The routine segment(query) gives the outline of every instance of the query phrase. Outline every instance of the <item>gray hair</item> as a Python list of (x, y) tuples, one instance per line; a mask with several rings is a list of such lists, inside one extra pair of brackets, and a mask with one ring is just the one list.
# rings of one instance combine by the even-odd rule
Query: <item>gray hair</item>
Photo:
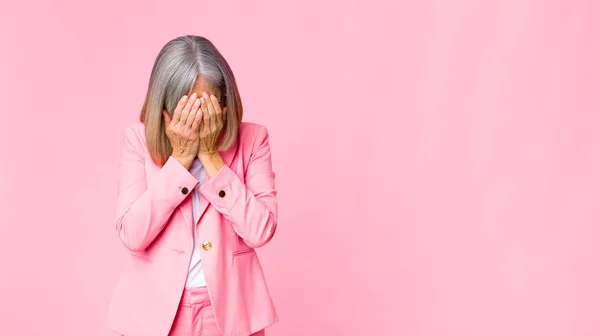
[(222, 104), (227, 107), (226, 123), (224, 127), (222, 141), (218, 149), (222, 150), (231, 146), (235, 142), (241, 123), (243, 112), (241, 101), (233, 72), (222, 55), (209, 40), (202, 36), (185, 35), (171, 40), (160, 50), (153, 67), (146, 97), (139, 119), (145, 124), (147, 145), (154, 161), (158, 164), (164, 164), (172, 152), (172, 148), (165, 134), (165, 124), (162, 110), (166, 109), (172, 117), (178, 102), (183, 95), (189, 94), (199, 76), (205, 79), (211, 84), (222, 91)]

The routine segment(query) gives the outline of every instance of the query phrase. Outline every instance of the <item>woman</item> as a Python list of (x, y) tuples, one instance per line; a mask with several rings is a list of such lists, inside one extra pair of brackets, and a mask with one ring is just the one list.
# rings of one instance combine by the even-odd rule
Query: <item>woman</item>
[(210, 41), (199, 36), (182, 36), (167, 43), (160, 52), (154, 64), (146, 97), (139, 122), (125, 130), (119, 176), (116, 229), (123, 244), (130, 252), (110, 304), (109, 323), (111, 330), (126, 336), (207, 335), (242, 336), (264, 334), (264, 329), (278, 320), (255, 249), (269, 243), (275, 231), (277, 222), (277, 205), (268, 134), (264, 126), (242, 122), (242, 104), (233, 74), (227, 62)]

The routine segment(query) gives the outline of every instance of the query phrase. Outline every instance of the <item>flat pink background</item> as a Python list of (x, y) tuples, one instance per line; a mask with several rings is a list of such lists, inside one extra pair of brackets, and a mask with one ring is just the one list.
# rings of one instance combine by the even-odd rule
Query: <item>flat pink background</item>
[(0, 5), (0, 90), (2, 109), (0, 184), (0, 335), (108, 335), (106, 320), (109, 297), (122, 266), (124, 251), (114, 231), (117, 168), (123, 128), (136, 121), (155, 56), (167, 40), (186, 33), (208, 36), (223, 53), (236, 73), (246, 108), (246, 120), (265, 124), (270, 132), (280, 198), (280, 226), (273, 242), (260, 253), (282, 321), (268, 331), (271, 336), (329, 335), (492, 336), (600, 335), (600, 156), (600, 25), (600, 3), (592, 0), (566, 0), (274, 1), (36, 1), (3, 1)]

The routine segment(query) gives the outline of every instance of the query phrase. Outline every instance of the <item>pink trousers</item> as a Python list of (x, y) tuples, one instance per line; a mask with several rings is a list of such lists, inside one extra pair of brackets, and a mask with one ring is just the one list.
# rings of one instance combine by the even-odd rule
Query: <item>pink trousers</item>
[[(206, 287), (197, 287), (199, 288), (185, 289), (174, 321), (170, 331), (169, 336), (222, 336), (221, 332), (218, 330)], [(265, 336), (264, 330), (251, 335), (254, 336)]]

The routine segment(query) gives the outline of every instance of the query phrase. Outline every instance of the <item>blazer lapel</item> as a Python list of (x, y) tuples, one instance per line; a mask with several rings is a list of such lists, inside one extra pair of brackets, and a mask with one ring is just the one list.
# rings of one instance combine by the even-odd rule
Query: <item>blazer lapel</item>
[(192, 207), (193, 206), (192, 199), (192, 194), (190, 193), (188, 197), (187, 196), (181, 204), (180, 204), (179, 208), (184, 218), (186, 226), (191, 235), (189, 236), (192, 237), (193, 235), (193, 231), (191, 231), (192, 227), (193, 218)]

